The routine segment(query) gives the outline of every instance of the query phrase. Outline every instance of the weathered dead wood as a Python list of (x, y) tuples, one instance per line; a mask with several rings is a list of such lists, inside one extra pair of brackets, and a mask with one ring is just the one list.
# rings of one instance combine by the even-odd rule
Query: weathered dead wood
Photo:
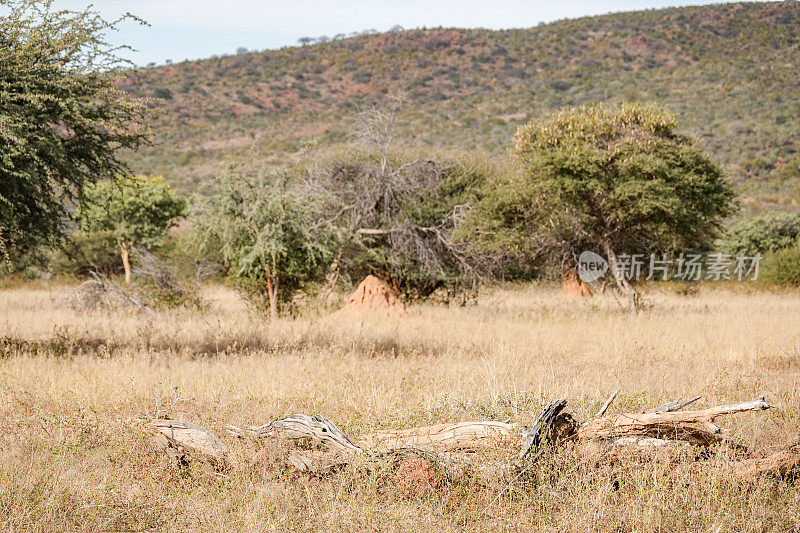
[[(699, 399), (679, 400), (662, 405), (650, 411), (604, 416), (618, 392), (614, 392), (604, 404), (596, 417), (580, 425), (565, 410), (567, 399), (556, 400), (545, 407), (534, 425), (529, 428), (503, 422), (481, 421), (439, 425), (403, 430), (384, 430), (351, 440), (331, 421), (320, 415), (310, 416), (299, 414), (260, 426), (239, 427), (226, 426), (230, 435), (276, 438), (308, 439), (321, 445), (322, 449), (290, 452), (287, 462), (300, 471), (323, 475), (346, 465), (371, 469), (388, 462), (398, 465), (409, 460), (423, 460), (450, 481), (468, 474), (485, 481), (507, 478), (537, 458), (546, 443), (555, 444), (570, 439), (595, 447), (599, 447), (681, 448), (693, 445), (707, 446), (722, 442), (740, 451), (747, 449), (727, 441), (713, 420), (724, 415), (771, 408), (763, 397), (752, 401), (691, 411), (678, 411)], [(765, 472), (786, 472), (800, 467), (800, 444), (766, 457), (733, 463), (737, 477), (746, 477)], [(477, 450), (520, 443), (520, 450), (514, 462), (502, 464), (490, 463), (476, 454), (454, 453), (454, 450)], [(198, 447), (196, 441), (211, 440), (202, 429), (196, 426), (164, 421), (165, 429), (169, 429), (171, 438)], [(174, 436), (176, 429), (190, 431), (184, 438)]]
[(620, 392), (620, 390), (615, 390), (612, 394), (606, 401), (598, 412), (596, 413), (595, 418), (603, 417), (607, 411), (612, 403)]
[[(228, 433), (235, 436), (252, 436), (260, 438), (274, 438), (309, 439), (325, 447), (328, 452), (308, 451), (293, 451), (287, 458), (288, 462), (299, 471), (317, 474), (326, 473), (346, 465), (363, 466), (370, 469), (379, 461), (389, 460), (396, 463), (410, 457), (422, 458), (450, 478), (461, 476), (475, 466), (469, 456), (464, 454), (440, 453), (411, 444), (373, 449), (356, 445), (331, 421), (320, 415), (309, 416), (297, 414), (290, 417), (276, 420), (262, 426), (252, 426), (241, 428), (234, 426), (225, 426)], [(394, 444), (399, 444), (399, 439), (395, 439)]]
[(387, 449), (409, 447), (428, 447), (439, 450), (470, 450), (493, 447), (511, 440), (517, 440), (522, 433), (522, 429), (519, 425), (492, 421), (478, 421), (450, 424), (443, 424), (403, 430), (384, 430), (359, 437), (356, 441), (364, 448), (371, 449)]
[(622, 437), (609, 442), (607, 443), (612, 446), (623, 447), (630, 446), (634, 446), (646, 448), (651, 447), (656, 447), (679, 448), (692, 446), (686, 441), (663, 439), (648, 437)]
[(164, 419), (156, 419), (151, 422), (158, 435), (163, 439), (162, 444), (164, 444), (174, 457), (180, 459), (187, 452), (203, 458), (210, 459), (214, 461), (225, 462), (228, 452), (227, 446), (215, 435), (204, 428), (188, 422)]
[(281, 437), (295, 439), (309, 439), (324, 446), (332, 452), (344, 457), (354, 454), (364, 453), (363, 449), (356, 445), (331, 421), (320, 415), (309, 416), (301, 414), (296, 414), (290, 417), (275, 420), (262, 426), (248, 426), (244, 428), (239, 428), (235, 426), (225, 426), (228, 433), (235, 436), (243, 436), (247, 435), (261, 438), (266, 437)]
[(721, 428), (713, 424), (713, 420), (723, 415), (755, 410), (767, 409), (771, 407), (763, 398), (737, 404), (718, 406), (702, 410), (674, 412), (624, 413), (617, 415), (593, 419), (585, 423), (579, 428), (577, 436), (578, 440), (598, 440), (611, 442), (622, 437), (643, 437), (684, 441), (693, 444), (705, 446), (726, 441)]
[(541, 445), (550, 438), (553, 430), (553, 425), (556, 419), (566, 406), (568, 400), (564, 399), (560, 399), (551, 403), (544, 408), (536, 423), (524, 432), (522, 447), (518, 455), (518, 459), (523, 460), (530, 454), (536, 455), (538, 450)]
[(298, 450), (292, 450), (287, 457), (287, 463), (299, 471), (321, 476), (337, 470), (349, 464), (352, 460), (343, 458), (337, 455), (317, 450), (306, 450), (302, 451)]
[[(235, 436), (306, 438), (323, 445), (332, 452), (344, 457), (369, 451), (384, 452), (406, 448), (423, 448), (441, 451), (472, 450), (515, 443), (518, 435), (522, 436), (521, 458), (534, 451), (554, 432), (565, 431), (571, 434), (575, 421), (562, 412), (566, 405), (566, 400), (559, 400), (548, 405), (533, 426), (527, 429), (517, 424), (489, 421), (470, 421), (452, 424), (445, 424), (402, 430), (383, 430), (351, 440), (331, 421), (320, 415), (310, 416), (299, 414), (260, 426), (249, 426), (242, 428), (226, 426), (228, 433)], [(711, 422), (716, 418), (726, 414), (770, 408), (763, 398), (738, 404), (713, 407), (705, 410), (678, 412), (674, 411), (697, 400), (693, 398), (686, 401), (676, 401), (657, 408), (660, 412), (626, 413), (607, 417), (601, 416), (588, 421), (578, 427), (575, 439), (587, 441), (594, 440), (620, 446), (640, 445), (647, 446), (687, 443), (706, 446), (725, 440), (722, 429)], [(598, 413), (606, 412), (617, 393), (613, 393)]]
[(695, 402), (701, 398), (701, 396), (697, 396), (685, 401), (681, 399), (669, 402), (662, 405), (654, 408), (647, 412), (653, 413), (666, 412), (672, 412), (677, 411)]

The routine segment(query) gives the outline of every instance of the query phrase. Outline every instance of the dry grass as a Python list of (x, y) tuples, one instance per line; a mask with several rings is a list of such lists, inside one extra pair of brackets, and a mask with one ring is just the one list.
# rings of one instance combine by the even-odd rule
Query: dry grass
[(170, 413), (221, 433), (222, 425), (260, 423), (295, 412), (323, 413), (353, 436), (374, 429), (483, 418), (528, 422), (549, 399), (566, 396), (577, 417), (588, 417), (614, 388), (623, 390), (613, 409), (648, 407), (683, 396), (702, 394), (704, 406), (765, 395), (778, 409), (768, 413), (739, 415), (725, 421), (736, 440), (764, 452), (797, 440), (800, 429), (800, 401), (797, 378), (800, 361), (800, 295), (704, 289), (692, 297), (650, 291), (651, 308), (633, 319), (607, 300), (567, 300), (550, 289), (531, 287), (496, 289), (481, 296), (477, 306), (464, 308), (421, 307), (418, 316), (383, 322), (335, 322), (316, 317), (267, 323), (251, 315), (232, 293), (218, 288), (208, 289), (212, 304), (205, 314), (180, 309), (154, 315), (81, 313), (53, 303), (54, 288), (43, 285), (0, 290), (0, 529), (174, 529), (519, 530), (800, 530), (800, 493), (789, 480), (737, 483), (723, 466), (673, 463), (667, 456), (644, 464), (589, 465), (565, 452), (538, 466), (536, 482), (526, 486), (484, 488), (467, 484), (445, 486), (417, 498), (398, 497), (390, 474), (347, 472), (319, 481), (276, 469), (274, 449), (237, 444), (240, 466), (220, 473), (198, 464), (185, 469), (172, 464), (149, 441), (141, 416)]

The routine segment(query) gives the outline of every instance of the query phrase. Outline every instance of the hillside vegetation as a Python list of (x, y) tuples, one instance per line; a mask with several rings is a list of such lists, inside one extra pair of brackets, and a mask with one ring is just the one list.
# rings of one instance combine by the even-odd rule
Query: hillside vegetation
[(653, 100), (678, 113), (684, 132), (697, 138), (740, 189), (750, 210), (770, 206), (795, 207), (800, 199), (800, 77), (800, 4), (793, 2), (731, 4), (634, 12), (562, 21), (527, 29), (497, 31), (436, 28), (364, 35), (314, 45), (248, 53), (143, 69), (124, 80), (123, 88), (137, 95), (154, 98), (160, 111), (153, 125), (157, 140), (152, 148), (130, 156), (135, 171), (164, 175), (187, 191), (199, 181), (215, 176), (220, 161), (256, 150), (279, 163), (289, 161), (298, 149), (313, 139), (324, 145), (348, 140), (352, 117), (359, 109), (381, 100), (392, 87), (402, 84), (408, 92), (403, 133), (404, 141), (439, 148), (475, 149), (505, 155), (517, 125), (561, 107), (596, 102)]

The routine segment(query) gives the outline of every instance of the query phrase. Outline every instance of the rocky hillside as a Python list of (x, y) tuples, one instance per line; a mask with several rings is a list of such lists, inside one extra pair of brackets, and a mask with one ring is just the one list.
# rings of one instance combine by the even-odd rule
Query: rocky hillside
[(378, 101), (398, 83), (406, 88), (408, 100), (404, 113), (404, 141), (411, 143), (505, 153), (517, 125), (560, 107), (598, 101), (647, 100), (659, 102), (680, 115), (684, 131), (698, 138), (741, 188), (751, 208), (769, 205), (798, 206), (800, 195), (800, 3), (789, 1), (770, 3), (743, 3), (644, 11), (562, 21), (527, 29), (500, 31), (438, 28), (364, 35), (314, 45), (248, 53), (143, 69), (123, 81), (122, 86), (133, 94), (155, 98), (160, 112), (154, 123), (155, 146), (130, 157), (136, 171), (163, 174), (187, 191), (196, 181), (216, 176), (219, 161), (248, 154), (252, 148), (283, 163), (303, 144), (313, 139), (322, 144), (346, 141), (352, 117), (358, 109)]

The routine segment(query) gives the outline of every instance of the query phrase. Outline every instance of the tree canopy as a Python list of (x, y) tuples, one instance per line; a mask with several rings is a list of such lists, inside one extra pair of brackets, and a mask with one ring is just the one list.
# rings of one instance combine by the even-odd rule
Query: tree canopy
[(70, 207), (79, 201), (86, 186), (101, 180), (128, 175), (130, 170), (118, 155), (121, 148), (136, 148), (148, 138), (142, 124), (147, 111), (145, 103), (119, 90), (115, 84), (118, 72), (129, 65), (105, 39), (106, 33), (115, 29), (122, 20), (135, 18), (130, 15), (109, 23), (90, 10), (75, 12), (54, 10), (51, 0), (1, 0), (0, 5), (0, 252), (7, 263), (13, 255), (40, 245), (54, 245), (63, 235), (70, 218)]
[(337, 232), (325, 216), (324, 197), (302, 188), (300, 184), (294, 183), (286, 172), (260, 167), (251, 172), (235, 172), (212, 183), (195, 196), (193, 228), (201, 246), (207, 249), (219, 249), (229, 274), (255, 305), (262, 310), (268, 310), (272, 317), (277, 316), (279, 299), (286, 300), (297, 290), (321, 275), (332, 258), (337, 238)]
[(174, 193), (161, 177), (136, 176), (125, 180), (113, 180), (98, 182), (87, 187), (78, 213), (82, 230), (89, 232), (105, 232), (112, 235), (120, 249), (125, 269), (126, 281), (130, 281), (130, 267), (128, 257), (129, 252), (137, 246), (149, 248), (158, 244), (168, 230), (181, 217), (185, 215), (186, 203)]
[[(583, 249), (595, 249), (606, 254), (613, 273), (617, 271), (617, 255), (625, 253), (695, 249), (708, 243), (719, 230), (722, 220), (734, 210), (734, 194), (731, 186), (723, 180), (720, 170), (690, 139), (677, 133), (677, 123), (673, 114), (652, 105), (625, 104), (617, 107), (595, 106), (569, 109), (521, 126), (514, 136), (514, 155), (524, 170), (489, 185), (491, 189), (479, 210), (478, 229), (485, 239), (496, 239), (508, 246), (531, 251), (547, 262), (557, 264), (572, 260)], [(629, 290), (625, 277), (616, 280)]]
[(354, 133), (358, 143), (336, 151), (318, 153), (307, 178), (311, 186), (326, 193), (332, 201), (332, 220), (343, 229), (341, 243), (330, 266), (322, 295), (329, 294), (336, 283), (341, 269), (351, 276), (378, 275), (388, 282), (393, 288), (409, 297), (426, 297), (438, 288), (472, 287), (490, 266), (485, 257), (473, 253), (466, 241), (455, 239), (455, 233), (487, 174), (496, 170), (495, 165), (477, 154), (442, 153), (416, 148), (396, 146), (405, 94), (399, 89), (389, 95), (384, 105), (369, 108), (356, 115)]

